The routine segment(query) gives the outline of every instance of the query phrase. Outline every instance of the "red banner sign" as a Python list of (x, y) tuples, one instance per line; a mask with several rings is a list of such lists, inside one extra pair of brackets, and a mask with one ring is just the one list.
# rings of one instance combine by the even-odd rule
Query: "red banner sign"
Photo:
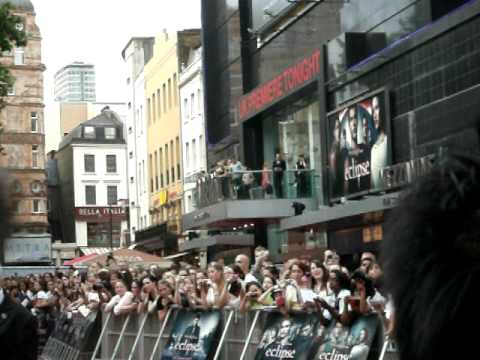
[(301, 87), (316, 77), (320, 72), (320, 50), (316, 50), (313, 54), (285, 70), (273, 79), (261, 85), (241, 98), (239, 102), (239, 119), (243, 121), (275, 102), (286, 95)]
[(75, 207), (75, 218), (78, 220), (86, 220), (109, 221), (110, 219), (119, 220), (127, 220), (127, 209), (123, 207)]

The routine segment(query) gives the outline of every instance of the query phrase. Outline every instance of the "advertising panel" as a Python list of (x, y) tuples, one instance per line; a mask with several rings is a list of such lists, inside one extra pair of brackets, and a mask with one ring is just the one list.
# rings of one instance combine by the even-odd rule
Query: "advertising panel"
[(162, 360), (203, 360), (210, 359), (215, 351), (218, 344), (215, 342), (218, 340), (216, 336), (220, 326), (221, 315), (221, 311), (203, 311), (199, 312), (182, 309), (178, 311), (174, 323), (172, 332), (161, 357)]
[(381, 329), (381, 323), (377, 315), (373, 314), (359, 317), (350, 327), (343, 326), (338, 322), (333, 322), (327, 326), (322, 325), (314, 314), (296, 314), (287, 317), (279, 313), (272, 313), (268, 319), (260, 342), (257, 348), (255, 360), (277, 360), (281, 359), (310, 360), (360, 360), (377, 359), (382, 346)]
[(41, 262), (51, 262), (51, 239), (48, 234), (44, 236), (16, 237), (7, 238), (4, 243), (4, 259), (5, 263), (18, 263)]
[(287, 9), (295, 5), (295, 4), (288, 0), (256, 0), (252, 2), (252, 25), (254, 31), (261, 31), (277, 20)]
[(343, 197), (347, 198), (383, 190), (382, 169), (391, 164), (391, 139), (388, 94), (384, 89), (341, 107), (328, 115), (328, 126), (327, 145), (329, 150), (328, 157), (330, 192), (330, 200), (335, 201)]

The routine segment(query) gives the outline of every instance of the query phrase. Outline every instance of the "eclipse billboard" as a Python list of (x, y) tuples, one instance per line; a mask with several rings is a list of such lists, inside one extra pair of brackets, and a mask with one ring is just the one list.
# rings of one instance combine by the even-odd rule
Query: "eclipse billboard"
[(327, 138), (330, 200), (334, 202), (342, 198), (351, 198), (369, 193), (381, 191), (383, 187), (382, 174), (381, 170), (385, 167), (391, 165), (391, 137), (388, 90), (382, 89), (344, 105), (328, 114), (328, 131)]

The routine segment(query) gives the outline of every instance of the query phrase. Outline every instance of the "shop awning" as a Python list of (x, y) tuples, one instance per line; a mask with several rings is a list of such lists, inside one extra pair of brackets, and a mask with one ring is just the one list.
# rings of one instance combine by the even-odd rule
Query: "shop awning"
[(63, 265), (66, 266), (71, 266), (81, 262), (97, 256), (99, 254), (94, 253), (90, 253), (92, 254), (85, 255), (75, 258), (71, 260), (65, 261)]
[(180, 258), (190, 254), (190, 252), (181, 252), (176, 254), (163, 257), (161, 258), (163, 259), (170, 260)]
[[(161, 267), (169, 268), (172, 264), (172, 261), (170, 260), (146, 253), (141, 251), (124, 248), (113, 251), (113, 256), (114, 260), (118, 263), (126, 263), (130, 265), (134, 265), (139, 264), (146, 265), (155, 264)], [(108, 252), (89, 257), (81, 261), (76, 262), (77, 265), (88, 265), (98, 261), (101, 264), (106, 264), (109, 252), (111, 251), (108, 248)]]
[(255, 243), (253, 234), (224, 234), (220, 235), (216, 235), (205, 237), (192, 239), (179, 244), (179, 250), (186, 251), (196, 249), (205, 249), (209, 247), (218, 245), (227, 246), (237, 247), (239, 246), (243, 247), (254, 246)]
[[(111, 248), (99, 247), (83, 247), (79, 249), (84, 255), (88, 255), (93, 254), (98, 255), (107, 254), (111, 252)], [(119, 248), (113, 248), (113, 251), (119, 250)]]

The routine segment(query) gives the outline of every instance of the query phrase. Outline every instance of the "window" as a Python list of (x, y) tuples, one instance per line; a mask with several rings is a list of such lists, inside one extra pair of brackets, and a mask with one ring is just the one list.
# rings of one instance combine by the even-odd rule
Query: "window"
[(35, 213), (37, 214), (42, 212), (41, 205), (41, 200), (33, 200), (33, 213)]
[(163, 160), (163, 150), (161, 147), (159, 150), (159, 159), (160, 183), (160, 187), (163, 188), (164, 186), (164, 176), (163, 171), (164, 173)]
[(148, 123), (151, 124), (151, 101), (150, 97), (147, 101), (147, 111)]
[(93, 155), (85, 154), (84, 157), (84, 171), (87, 173), (94, 173), (95, 171), (95, 156)]
[(133, 151), (130, 151), (129, 154), (129, 158), (132, 159), (133, 159)]
[(205, 148), (205, 146), (203, 142), (203, 137), (204, 136), (200, 135), (199, 140), (199, 145), (198, 143), (199, 149), (199, 158), (200, 162), (199, 166), (202, 167), (205, 161), (204, 156), (205, 156), (204, 152)]
[(31, 122), (31, 132), (35, 132), (35, 133), (39, 131), (38, 126), (38, 113), (36, 112), (31, 112), (30, 116)]
[(105, 247), (110, 246), (110, 240), (112, 240), (113, 246), (117, 247), (120, 245), (121, 223), (115, 221), (111, 224), (108, 222), (87, 222), (87, 236), (88, 246), (97, 247)]
[(165, 160), (166, 178), (166, 184), (167, 186), (170, 182), (169, 171), (169, 157), (168, 144), (166, 144), (165, 147)]
[(86, 205), (96, 205), (96, 186), (94, 185), (86, 185), (85, 188), (85, 201)]
[(157, 115), (159, 119), (161, 116), (161, 104), (160, 89), (157, 89)]
[(171, 83), (171, 79), (168, 79), (168, 105), (170, 110), (172, 106), (172, 92)]
[(95, 128), (92, 126), (85, 126), (84, 129), (84, 138), (95, 138)]
[(9, 87), (7, 91), (7, 95), (10, 96), (15, 96), (15, 89), (12, 85), (12, 87)]
[(146, 161), (142, 160), (142, 174), (140, 188), (141, 190), (143, 187), (143, 193), (145, 193), (147, 191), (145, 185), (144, 187), (145, 178), (146, 180), (145, 175), (145, 162)]
[(166, 86), (164, 83), (162, 86), (163, 108), (163, 112), (165, 113), (167, 110), (166, 93)]
[(171, 164), (171, 178), (172, 182), (175, 182), (175, 172), (174, 168), (175, 164), (174, 159), (174, 145), (173, 141), (174, 140), (170, 141), (170, 147), (171, 161), (170, 166)]
[(113, 140), (116, 139), (116, 128), (112, 127), (106, 127), (105, 130), (105, 138), (109, 140)]
[(16, 23), (15, 26), (16, 30), (21, 31), (25, 30), (24, 29), (24, 23), (22, 22), (18, 22), (20, 23)]
[(183, 111), (186, 119), (187, 121), (190, 117), (188, 105), (188, 100), (186, 97), (184, 100), (184, 104)]
[(155, 189), (157, 192), (159, 188), (158, 169), (158, 154), (156, 150), (154, 153), (154, 166), (155, 174), (154, 172), (155, 180)]
[(201, 91), (202, 90), (198, 89), (197, 94), (197, 109), (198, 113), (201, 113), (202, 103), (201, 95)]
[(195, 172), (196, 168), (196, 161), (197, 156), (196, 149), (196, 141), (194, 138), (192, 141), (192, 165)]
[(177, 180), (181, 180), (181, 176), (180, 165), (181, 161), (180, 160), (180, 144), (179, 137), (176, 137), (176, 145), (175, 143), (177, 166)]
[(107, 186), (107, 197), (108, 205), (116, 205), (118, 201), (117, 196), (117, 186)]
[(25, 63), (24, 52), (24, 48), (20, 48), (15, 48), (14, 53), (14, 64), (17, 65), (24, 65)]
[(192, 117), (194, 116), (195, 110), (195, 105), (194, 107), (195, 99), (195, 95), (193, 92), (191, 95), (191, 102), (190, 107), (191, 105), (190, 112)]
[(32, 145), (32, 167), (34, 168), (38, 168), (39, 166), (39, 146), (37, 145)]
[(187, 172), (189, 172), (190, 154), (190, 149), (188, 141), (186, 144), (185, 153), (185, 167)]
[(21, 212), (20, 201), (14, 201), (12, 207), (13, 213), (16, 214), (20, 214)]
[(177, 90), (178, 92), (177, 85), (177, 76), (176, 72), (173, 76), (173, 90), (174, 104), (175, 106), (178, 105)]
[(132, 177), (134, 176), (130, 177), (130, 183), (133, 184), (134, 182), (134, 177)]
[(151, 153), (149, 156), (149, 160), (150, 178), (150, 191), (152, 194), (154, 190), (153, 187), (153, 177), (152, 173), (153, 165), (153, 157)]
[(153, 124), (156, 120), (157, 113), (156, 110), (156, 96), (154, 92), (152, 95), (152, 118)]
[(116, 155), (107, 155), (106, 158), (107, 173), (115, 173), (117, 172)]

